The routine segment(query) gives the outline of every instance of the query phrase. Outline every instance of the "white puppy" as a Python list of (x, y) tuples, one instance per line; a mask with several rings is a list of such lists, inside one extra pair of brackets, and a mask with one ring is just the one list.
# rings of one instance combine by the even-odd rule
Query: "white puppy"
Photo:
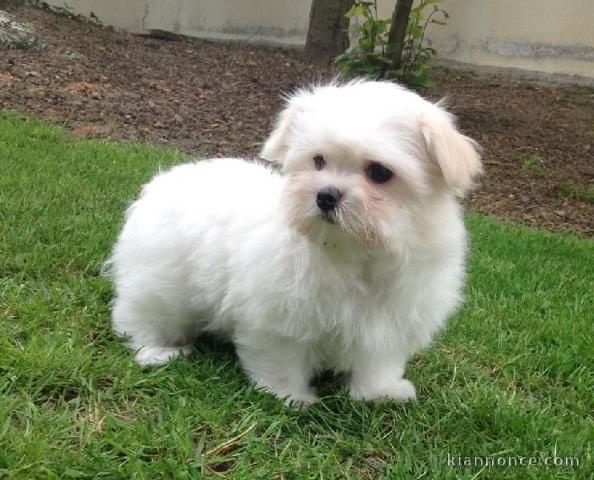
[(130, 208), (111, 259), (116, 289), (113, 323), (116, 332), (127, 337), (140, 365), (160, 365), (181, 353), (188, 354), (200, 332), (213, 332), (234, 342), (241, 364), (253, 381), (281, 398), (305, 404), (316, 400), (309, 381), (316, 372), (325, 369), (348, 373), (350, 396), (369, 400), (387, 397), (399, 402), (415, 398), (415, 387), (403, 377), (406, 360), (427, 344), (460, 302), (465, 268), (466, 236), (458, 199), (468, 189), (481, 166), (475, 142), (456, 131), (452, 116), (441, 108), (392, 83), (357, 81), (346, 84), (322, 86), (302, 91), (290, 98), (262, 152), (262, 157), (281, 166), (281, 172), (237, 159), (206, 160), (176, 167), (153, 178)]

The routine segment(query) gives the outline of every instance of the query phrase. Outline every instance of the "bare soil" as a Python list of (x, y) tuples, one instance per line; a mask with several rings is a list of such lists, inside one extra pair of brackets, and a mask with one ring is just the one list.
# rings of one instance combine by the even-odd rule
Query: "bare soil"
[[(73, 137), (114, 139), (124, 141), (141, 141), (173, 146), (197, 156), (256, 156), (282, 104), (282, 95), (310, 82), (329, 78), (336, 72), (308, 65), (300, 52), (238, 44), (213, 43), (179, 38), (169, 40), (137, 36), (76, 19), (57, 15), (33, 8), (20, 6), (7, 8), (20, 21), (31, 23), (51, 46), (45, 53), (14, 50), (0, 51), (0, 109), (14, 109), (65, 125)], [(458, 116), (461, 129), (482, 144), (486, 173), (468, 202), (470, 208), (510, 221), (553, 231), (569, 232), (588, 237), (594, 237), (594, 89), (556, 86), (441, 69), (436, 71), (437, 88), (423, 94), (433, 100), (447, 95), (451, 110)]]

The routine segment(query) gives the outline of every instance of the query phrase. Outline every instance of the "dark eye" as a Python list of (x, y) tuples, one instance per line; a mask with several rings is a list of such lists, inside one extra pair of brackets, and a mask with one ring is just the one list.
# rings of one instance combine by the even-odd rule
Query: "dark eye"
[(390, 180), (394, 176), (393, 172), (382, 165), (378, 163), (371, 163), (367, 169), (367, 176), (375, 183), (384, 183)]
[(317, 155), (313, 157), (314, 166), (317, 171), (322, 170), (325, 166), (326, 163), (322, 155)]

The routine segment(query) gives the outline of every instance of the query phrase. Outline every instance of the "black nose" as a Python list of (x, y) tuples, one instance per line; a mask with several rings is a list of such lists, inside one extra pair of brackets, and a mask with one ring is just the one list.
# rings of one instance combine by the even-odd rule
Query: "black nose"
[(336, 188), (331, 186), (321, 189), (317, 194), (317, 205), (322, 211), (326, 213), (336, 208), (343, 194)]

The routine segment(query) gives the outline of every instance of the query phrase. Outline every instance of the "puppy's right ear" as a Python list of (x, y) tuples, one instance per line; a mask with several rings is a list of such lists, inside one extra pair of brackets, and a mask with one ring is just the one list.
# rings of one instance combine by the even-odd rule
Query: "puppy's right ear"
[(273, 130), (264, 145), (260, 153), (260, 157), (271, 162), (282, 165), (288, 149), (288, 143), (291, 132), (293, 121), (298, 109), (294, 100), (289, 102), (287, 106), (280, 114)]

